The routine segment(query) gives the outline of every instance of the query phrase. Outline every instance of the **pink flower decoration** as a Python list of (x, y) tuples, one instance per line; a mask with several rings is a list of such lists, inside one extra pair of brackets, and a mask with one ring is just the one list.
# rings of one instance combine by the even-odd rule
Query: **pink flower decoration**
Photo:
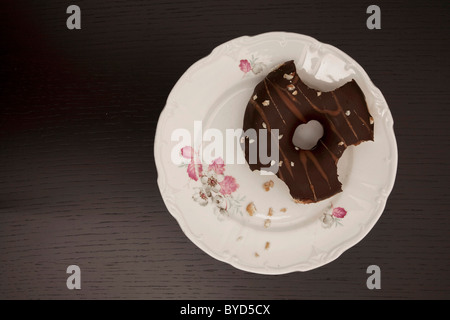
[(195, 164), (194, 161), (191, 161), (187, 168), (188, 176), (195, 181), (199, 180), (198, 179), (198, 176), (201, 175), (202, 171), (202, 165), (200, 164)]
[(192, 159), (194, 156), (194, 149), (190, 146), (186, 146), (181, 149), (181, 154), (184, 158), (188, 159)]
[(236, 182), (235, 178), (231, 176), (225, 176), (223, 181), (218, 183), (221, 187), (220, 192), (224, 195), (228, 195), (232, 193), (237, 190), (239, 186)]
[(240, 62), (239, 66), (240, 70), (244, 72), (245, 73), (247, 73), (252, 70), (251, 64), (250, 64), (248, 60), (240, 60)]
[(225, 165), (223, 159), (219, 157), (219, 158), (216, 159), (209, 165), (208, 170), (214, 170), (216, 174), (220, 174), (220, 175), (224, 173), (225, 169)]
[(332, 215), (337, 218), (344, 218), (346, 216), (347, 212), (344, 208), (340, 207), (335, 207), (337, 208), (333, 208)]

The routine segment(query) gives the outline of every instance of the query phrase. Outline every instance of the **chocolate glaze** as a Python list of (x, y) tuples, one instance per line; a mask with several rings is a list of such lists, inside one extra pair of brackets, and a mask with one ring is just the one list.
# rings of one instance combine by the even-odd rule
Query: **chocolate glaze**
[[(364, 141), (373, 140), (373, 119), (368, 110), (364, 95), (357, 83), (353, 80), (333, 91), (323, 92), (310, 88), (301, 81), (297, 74), (295, 65), (293, 61), (287, 61), (275, 70), (269, 73), (264, 80), (257, 85), (249, 101), (244, 115), (243, 130), (267, 128), (270, 133), (272, 129), (279, 129), (279, 157), (280, 163), (272, 164), (279, 167), (276, 175), (287, 184), (294, 201), (305, 203), (317, 202), (330, 197), (342, 191), (337, 172), (337, 163), (348, 145), (357, 145)], [(312, 150), (303, 150), (296, 148), (292, 142), (292, 138), (297, 126), (312, 120), (318, 120), (324, 128), (324, 135)], [(249, 163), (249, 140), (247, 137), (242, 145), (245, 149), (245, 156), (251, 170), (260, 170), (271, 165), (261, 163), (258, 156), (256, 163)], [(267, 148), (270, 155), (270, 141)]]

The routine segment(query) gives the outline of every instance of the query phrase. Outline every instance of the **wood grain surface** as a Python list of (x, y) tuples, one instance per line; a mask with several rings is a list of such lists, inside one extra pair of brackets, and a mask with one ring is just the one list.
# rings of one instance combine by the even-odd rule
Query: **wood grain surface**
[[(110, 1), (17, 0), (2, 2), (0, 12), (0, 215), (0, 299), (381, 299), (450, 299), (450, 263), (449, 122), (449, 6), (448, 1), (278, 1), (161, 1), (116, 0)], [(208, 256), (186, 238), (163, 204), (156, 182), (157, 175), (153, 154), (154, 134), (159, 115), (174, 84), (188, 67), (223, 42), (244, 35), (254, 35), (270, 31), (289, 31), (308, 35), (339, 48), (359, 62), (383, 93), (394, 117), (399, 156), (397, 180), (381, 219), (364, 239), (333, 262), (315, 270), (276, 276), (257, 275), (235, 269)], [(68, 290), (66, 268), (72, 264), (80, 265), (82, 275), (82, 290)], [(68, 30), (66, 9), (72, 3), (81, 7), (82, 30)], [(366, 9), (372, 3), (381, 7), (381, 30), (368, 30)], [(368, 290), (366, 268), (373, 264), (381, 267), (381, 290)]]

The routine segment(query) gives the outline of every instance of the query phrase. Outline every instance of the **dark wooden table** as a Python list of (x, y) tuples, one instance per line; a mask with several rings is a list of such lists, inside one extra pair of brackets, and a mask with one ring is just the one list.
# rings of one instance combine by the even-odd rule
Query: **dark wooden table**
[[(450, 295), (449, 130), (449, 1), (374, 1), (249, 1), (154, 1), (122, 0), (108, 1), (16, 0), (1, 4), (0, 97), (0, 299), (389, 299), (449, 299)], [(188, 67), (223, 42), (244, 35), (253, 35), (270, 31), (287, 31), (305, 34), (338, 47), (359, 62), (383, 93), (393, 114), (399, 153), (397, 180), (381, 219), (365, 238), (335, 261), (313, 271), (275, 276), (256, 275), (235, 269), (208, 256), (189, 241), (164, 206), (156, 182), (157, 175), (153, 154), (153, 142), (158, 117), (174, 84)], [(82, 290), (68, 290), (66, 268), (73, 264), (81, 267)], [(81, 7), (81, 30), (68, 30), (66, 8), (71, 3)], [(366, 9), (372, 3), (381, 7), (381, 30), (368, 30)], [(374, 264), (381, 267), (381, 290), (368, 290), (366, 268)]]

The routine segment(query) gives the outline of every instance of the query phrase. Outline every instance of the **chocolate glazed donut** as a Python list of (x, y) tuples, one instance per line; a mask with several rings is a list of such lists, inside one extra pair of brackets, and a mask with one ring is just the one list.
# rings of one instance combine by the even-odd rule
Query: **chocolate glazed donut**
[[(303, 83), (297, 74), (295, 65), (293, 61), (287, 61), (269, 74), (256, 87), (248, 103), (243, 120), (243, 130), (255, 129), (258, 137), (259, 129), (267, 129), (269, 134), (274, 128), (279, 130), (278, 164), (272, 161), (271, 166), (278, 166), (277, 176), (286, 183), (295, 202), (308, 203), (317, 202), (330, 197), (342, 191), (337, 172), (337, 163), (348, 145), (357, 145), (362, 142), (374, 139), (374, 131), (373, 119), (368, 110), (364, 95), (357, 83), (353, 80), (333, 91), (327, 92), (321, 92), (309, 87)], [(292, 140), (296, 127), (312, 120), (316, 120), (323, 126), (324, 134), (312, 150), (303, 150), (293, 144)], [(256, 163), (250, 163), (250, 147), (251, 139), (246, 138), (243, 145), (247, 162), (252, 170), (261, 170), (269, 165), (261, 163), (258, 156)], [(267, 154), (271, 154), (270, 143), (267, 147)]]

